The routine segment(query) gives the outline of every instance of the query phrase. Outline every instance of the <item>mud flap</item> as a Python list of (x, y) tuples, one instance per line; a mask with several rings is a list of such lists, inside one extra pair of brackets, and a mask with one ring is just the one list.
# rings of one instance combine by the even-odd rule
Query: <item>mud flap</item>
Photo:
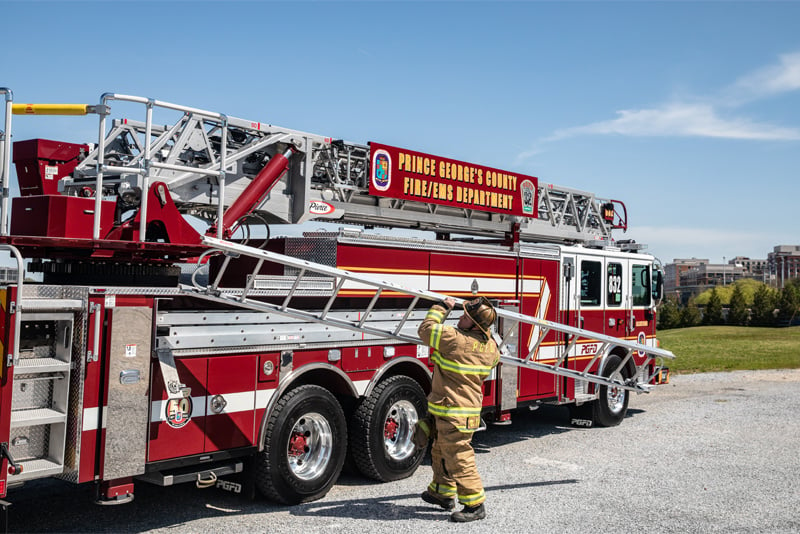
[(575, 427), (590, 428), (594, 426), (594, 409), (593, 402), (585, 403), (579, 406), (573, 404), (569, 406), (570, 424)]

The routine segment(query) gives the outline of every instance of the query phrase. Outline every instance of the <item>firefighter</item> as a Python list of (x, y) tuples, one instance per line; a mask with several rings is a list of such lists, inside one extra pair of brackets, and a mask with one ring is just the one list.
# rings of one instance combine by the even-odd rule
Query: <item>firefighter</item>
[(499, 350), (490, 335), (490, 329), (496, 318), (496, 311), (484, 296), (463, 303), (464, 312), (455, 328), (442, 324), (456, 302), (450, 297), (430, 308), (418, 331), (421, 340), (433, 349), (431, 358), (434, 363), (432, 388), (428, 398), (428, 417), (417, 424), (414, 441), (420, 447), (426, 447), (429, 438), (433, 440), (431, 451), (433, 480), (421, 496), (424, 501), (450, 511), (455, 507), (454, 496), (465, 507), (451, 514), (450, 521), (465, 522), (486, 518), (485, 493), (476, 465), (474, 451), (471, 442), (474, 431), (479, 428), (483, 396), (482, 383), (499, 361)]

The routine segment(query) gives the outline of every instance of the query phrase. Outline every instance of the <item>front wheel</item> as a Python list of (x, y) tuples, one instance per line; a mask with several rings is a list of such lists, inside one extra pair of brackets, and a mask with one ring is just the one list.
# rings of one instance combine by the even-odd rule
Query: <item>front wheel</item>
[(351, 455), (359, 471), (366, 476), (383, 482), (403, 479), (413, 474), (423, 459), (425, 449), (418, 450), (412, 440), (417, 421), (426, 414), (427, 403), (424, 392), (416, 381), (406, 376), (394, 376), (378, 384), (369, 396), (364, 399), (355, 412), (351, 424)]
[[(594, 420), (598, 425), (607, 427), (619, 425), (626, 415), (629, 399), (628, 390), (619, 387), (602, 385), (599, 389), (599, 398), (594, 402), (593, 411)], [(616, 371), (623, 360), (617, 355), (610, 355), (604, 367), (603, 376), (619, 382), (623, 382), (628, 378), (626, 369), (624, 368), (620, 371)]]
[(279, 400), (268, 421), (264, 449), (257, 455), (256, 468), (256, 484), (260, 491), (271, 500), (286, 504), (296, 504), (315, 500), (323, 497), (337, 480), (344, 462), (347, 444), (346, 420), (342, 408), (334, 396), (322, 387), (311, 385), (304, 385), (290, 391)]

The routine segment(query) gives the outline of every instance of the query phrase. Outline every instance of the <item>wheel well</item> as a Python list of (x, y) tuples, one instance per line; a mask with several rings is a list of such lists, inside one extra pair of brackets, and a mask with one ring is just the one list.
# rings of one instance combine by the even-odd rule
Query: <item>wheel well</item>
[(430, 393), (432, 380), (430, 371), (417, 360), (409, 358), (407, 359), (403, 358), (394, 361), (380, 371), (377, 380), (373, 380), (367, 393), (379, 383), (384, 381), (389, 378), (400, 375), (408, 377), (416, 381), (427, 395)]
[(317, 368), (308, 371), (298, 376), (288, 385), (284, 391), (303, 385), (311, 384), (320, 386), (328, 390), (338, 397), (353, 397), (355, 392), (354, 385), (344, 376), (325, 368)]

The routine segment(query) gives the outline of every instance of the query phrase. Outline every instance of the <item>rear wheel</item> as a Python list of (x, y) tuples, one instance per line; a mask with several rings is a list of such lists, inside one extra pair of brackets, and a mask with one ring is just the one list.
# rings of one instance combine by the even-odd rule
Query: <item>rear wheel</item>
[(425, 450), (417, 450), (412, 439), (417, 421), (426, 414), (426, 400), (424, 392), (416, 381), (406, 376), (394, 376), (378, 384), (369, 396), (364, 399), (355, 412), (351, 424), (351, 455), (359, 471), (366, 476), (381, 481), (392, 481), (405, 478), (413, 474), (423, 459)]
[(270, 499), (287, 504), (294, 504), (316, 500), (324, 496), (336, 481), (341, 471), (346, 452), (347, 434), (345, 417), (341, 407), (335, 397), (322, 387), (306, 384), (288, 392), (279, 400), (268, 421), (263, 451), (257, 455), (256, 484), (260, 491)]
[[(599, 397), (594, 403), (593, 410), (594, 420), (598, 425), (607, 427), (618, 425), (622, 421), (626, 414), (629, 400), (628, 390), (619, 387), (602, 385), (599, 389)], [(622, 361), (621, 357), (611, 354), (604, 367), (603, 376), (619, 382), (623, 382), (629, 377), (626, 369), (624, 368), (620, 371), (616, 371)]]

